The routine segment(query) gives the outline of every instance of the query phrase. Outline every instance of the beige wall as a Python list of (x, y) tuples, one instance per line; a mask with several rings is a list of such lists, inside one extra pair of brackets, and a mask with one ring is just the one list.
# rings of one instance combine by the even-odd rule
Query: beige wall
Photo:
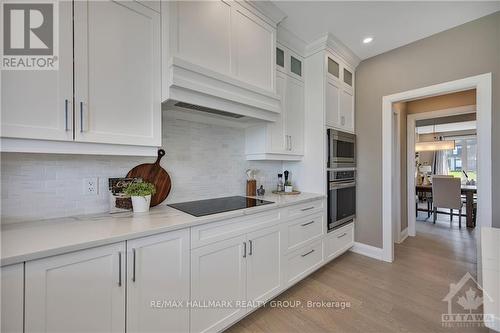
[(358, 66), (356, 74), (356, 119), (358, 159), (358, 172), (356, 241), (378, 247), (382, 246), (382, 96), (489, 72), (493, 72), (493, 145), (493, 225), (500, 228), (500, 205), (494, 203), (500, 203), (500, 136), (500, 12), (493, 14), (391, 51), (364, 61)]

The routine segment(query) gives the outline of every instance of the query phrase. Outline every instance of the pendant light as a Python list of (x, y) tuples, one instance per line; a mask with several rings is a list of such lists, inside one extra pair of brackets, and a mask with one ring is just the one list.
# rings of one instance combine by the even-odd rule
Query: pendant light
[[(455, 150), (455, 140), (440, 140), (442, 139), (428, 142), (417, 142), (415, 145), (415, 152), (430, 151), (451, 150)], [(434, 122), (433, 128), (433, 132), (436, 133), (436, 126)]]

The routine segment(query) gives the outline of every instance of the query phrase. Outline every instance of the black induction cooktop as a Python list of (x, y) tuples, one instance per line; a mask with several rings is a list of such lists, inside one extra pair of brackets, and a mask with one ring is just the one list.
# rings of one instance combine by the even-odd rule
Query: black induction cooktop
[(241, 209), (242, 209), (265, 205), (274, 203), (274, 202), (240, 196), (233, 196), (229, 197), (226, 197), (211, 199), (178, 203), (167, 205), (196, 217), (198, 217)]

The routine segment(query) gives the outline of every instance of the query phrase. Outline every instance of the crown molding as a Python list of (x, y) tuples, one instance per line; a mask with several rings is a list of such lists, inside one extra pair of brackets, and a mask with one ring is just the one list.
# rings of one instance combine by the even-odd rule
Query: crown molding
[(360, 63), (361, 59), (344, 44), (340, 41), (331, 33), (327, 33), (327, 34), (319, 38), (315, 41), (306, 46), (306, 51), (305, 56), (307, 57), (312, 55), (320, 51), (327, 50), (335, 54), (354, 68)]
[(253, 1), (245, 0), (244, 2), (257, 9), (260, 13), (264, 15), (271, 20), (277, 25), (280, 22), (287, 17), (286, 13), (280, 9), (270, 1)]
[(280, 23), (277, 30), (277, 42), (293, 51), (294, 52), (303, 57), (305, 56), (307, 43), (301, 39), (291, 31), (284, 27)]

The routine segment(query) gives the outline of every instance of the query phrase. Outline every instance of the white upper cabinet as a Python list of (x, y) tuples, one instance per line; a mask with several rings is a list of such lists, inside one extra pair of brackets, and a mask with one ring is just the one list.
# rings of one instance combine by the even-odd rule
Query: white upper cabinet
[(326, 125), (334, 128), (353, 133), (354, 129), (354, 71), (344, 62), (332, 54), (327, 52), (326, 59), (325, 101), (326, 115)]
[[(186, 305), (189, 298), (189, 230), (185, 229), (127, 241), (127, 332), (189, 332), (189, 309)], [(151, 302), (165, 300), (176, 301), (183, 305), (178, 307), (173, 306), (166, 308), (156, 308), (151, 306)]]
[(153, 146), (161, 146), (161, 105), (160, 40), (160, 14), (136, 2), (92, 1), (77, 1), (75, 5), (75, 122), (76, 128), (75, 135), (76, 141)]
[(125, 332), (125, 242), (113, 244), (27, 262), (25, 274), (25, 332), (109, 332)]
[(1, 77), (1, 136), (12, 138), (59, 140), (69, 141), (73, 140), (73, 83), (72, 16), (72, 3), (68, 1), (59, 2), (59, 70), (2, 70)]

